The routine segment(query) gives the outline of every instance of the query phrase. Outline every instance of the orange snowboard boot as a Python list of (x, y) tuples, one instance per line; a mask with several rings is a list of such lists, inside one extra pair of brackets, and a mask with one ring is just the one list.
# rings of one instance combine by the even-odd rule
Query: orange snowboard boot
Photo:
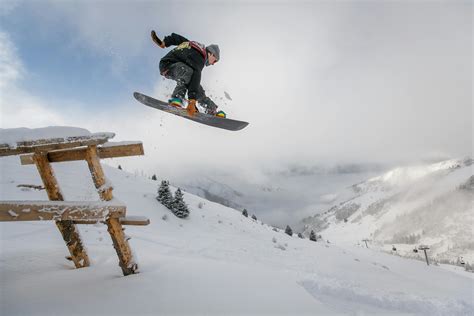
[(188, 102), (187, 109), (186, 107), (187, 112), (190, 116), (194, 116), (195, 113), (198, 112), (196, 105), (196, 100), (194, 99), (190, 99)]

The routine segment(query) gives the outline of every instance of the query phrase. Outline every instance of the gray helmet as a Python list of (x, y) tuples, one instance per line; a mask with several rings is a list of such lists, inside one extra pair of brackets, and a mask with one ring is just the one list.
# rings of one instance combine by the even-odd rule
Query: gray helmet
[(215, 44), (212, 44), (208, 46), (207, 45), (206, 49), (208, 52), (212, 54), (216, 57), (217, 61), (219, 61), (220, 57), (220, 51), (219, 46)]

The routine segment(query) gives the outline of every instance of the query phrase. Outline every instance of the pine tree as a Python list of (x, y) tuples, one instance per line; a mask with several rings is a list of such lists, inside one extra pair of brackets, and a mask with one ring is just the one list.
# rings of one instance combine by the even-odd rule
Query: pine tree
[(288, 224), (285, 230), (285, 233), (289, 235), (290, 236), (292, 236), (293, 232), (290, 226)]
[(304, 239), (304, 237), (302, 233), (298, 233), (298, 237), (302, 239)]
[(152, 180), (157, 181), (157, 176), (154, 174), (151, 178)]
[(169, 182), (165, 180), (163, 180), (158, 190), (158, 195), (156, 199), (162, 204), (169, 209), (172, 209), (173, 203), (173, 198), (171, 192), (169, 188)]
[(312, 241), (316, 241), (315, 242), (317, 241), (317, 237), (313, 230), (311, 230), (309, 239)]
[(246, 209), (245, 208), (242, 212), (242, 215), (246, 217), (248, 217), (248, 213)]
[(257, 220), (257, 217), (254, 215), (252, 215), (252, 219), (255, 220)]
[(189, 210), (183, 198), (183, 194), (180, 189), (181, 188), (178, 188), (175, 194), (175, 196), (173, 202), (173, 206), (172, 210), (175, 215), (179, 218), (186, 218), (189, 214)]

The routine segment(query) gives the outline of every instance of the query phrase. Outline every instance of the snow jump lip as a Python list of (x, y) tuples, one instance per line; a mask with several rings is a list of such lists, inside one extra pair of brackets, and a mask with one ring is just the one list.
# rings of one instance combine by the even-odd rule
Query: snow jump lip
[(178, 108), (169, 106), (167, 102), (161, 101), (148, 96), (138, 92), (134, 92), (135, 99), (141, 103), (150, 107), (182, 117), (192, 121), (200, 123), (206, 125), (231, 131), (237, 131), (242, 129), (246, 127), (250, 123), (227, 118), (216, 117), (218, 116), (212, 116), (202, 113), (196, 113), (192, 116), (190, 116), (185, 109)]

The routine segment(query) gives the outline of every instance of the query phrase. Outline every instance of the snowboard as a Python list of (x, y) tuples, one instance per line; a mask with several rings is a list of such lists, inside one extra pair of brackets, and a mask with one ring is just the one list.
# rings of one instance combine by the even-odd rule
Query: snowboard
[(214, 116), (198, 112), (193, 115), (189, 115), (185, 108), (180, 108), (171, 106), (166, 102), (159, 100), (153, 98), (138, 92), (134, 92), (134, 97), (140, 102), (147, 106), (173, 114), (190, 120), (196, 122), (210, 126), (227, 130), (233, 131), (237, 131), (242, 129), (246, 127), (249, 123), (247, 122)]

